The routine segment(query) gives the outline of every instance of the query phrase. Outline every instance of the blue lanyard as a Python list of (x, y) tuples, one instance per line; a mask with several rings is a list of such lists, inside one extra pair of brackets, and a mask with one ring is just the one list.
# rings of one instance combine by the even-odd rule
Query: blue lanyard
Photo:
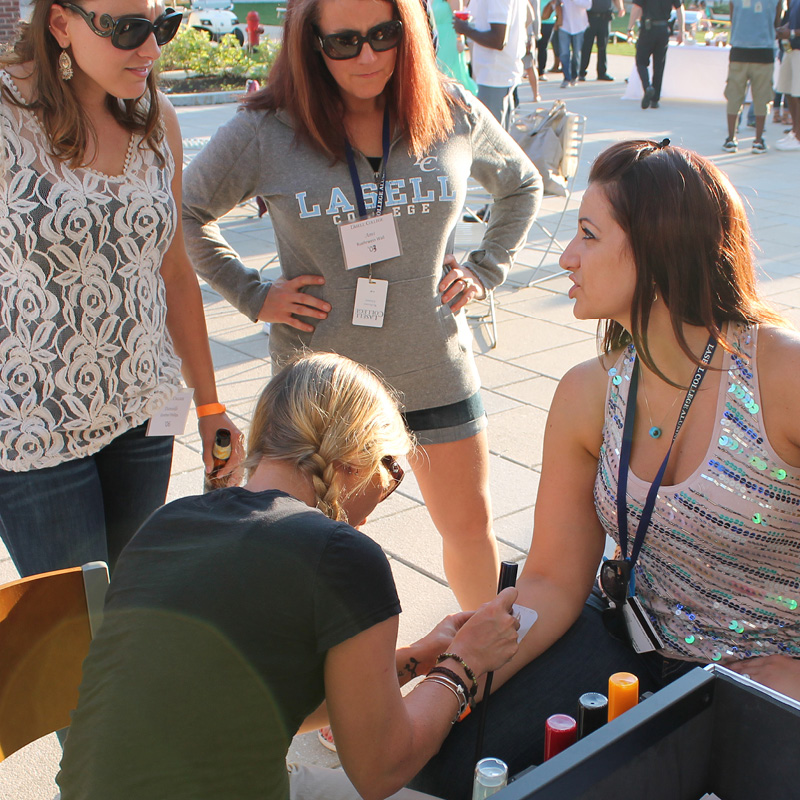
[[(383, 151), (380, 180), (375, 212), (375, 216), (381, 216), (385, 200), (386, 180), (386, 167), (389, 155), (390, 143), (390, 116), (387, 102), (385, 107), (383, 119), (382, 140)], [(345, 138), (345, 151), (360, 218), (364, 219), (367, 215), (362, 189), (355, 162), (353, 150), (347, 138)]]
[(634, 593), (633, 567), (636, 562), (650, 523), (655, 502), (675, 441), (688, 413), (689, 409), (705, 375), (716, 348), (716, 340), (710, 336), (700, 363), (697, 368), (685, 397), (669, 449), (649, 490), (637, 529), (632, 550), (628, 557), (627, 506), (627, 486), (634, 425), (636, 401), (640, 368), (637, 360), (631, 378), (627, 402), (620, 457), (617, 493), (617, 516), (620, 548), (623, 558), (631, 562), (631, 572), (630, 593)]

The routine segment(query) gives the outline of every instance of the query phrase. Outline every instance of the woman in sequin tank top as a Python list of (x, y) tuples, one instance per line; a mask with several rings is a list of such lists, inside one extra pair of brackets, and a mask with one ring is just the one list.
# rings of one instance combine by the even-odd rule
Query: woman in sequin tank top
[[(12, 50), (0, 58), (0, 457), (0, 534), (22, 576), (98, 560), (112, 563), (139, 526), (166, 497), (172, 454), (172, 436), (146, 436), (146, 426), (181, 387), (181, 369), (198, 405), (218, 403), (199, 287), (184, 247), (179, 214), (182, 152), (176, 113), (156, 89), (152, 70), (162, 45), (174, 36), (182, 18), (158, 0), (81, 0), (77, 3), (34, 0), (32, 15)], [(239, 434), (224, 413), (216, 413), (199, 424), (208, 468), (216, 428), (226, 427)]]
[[(757, 296), (749, 227), (741, 199), (718, 167), (696, 154), (664, 143), (629, 141), (610, 146), (594, 163), (579, 214), (578, 231), (559, 261), (569, 274), (576, 318), (601, 320), (602, 356), (569, 370), (560, 383), (549, 412), (531, 550), (518, 584), (519, 602), (540, 614), (512, 662), (494, 677), (502, 685), (492, 700), (484, 749), (508, 763), (511, 774), (541, 760), (541, 729), (548, 714), (572, 710), (582, 691), (605, 691), (609, 675), (622, 670), (638, 675), (641, 691), (656, 690), (693, 667), (718, 662), (800, 700), (800, 348), (800, 336)], [(686, 396), (710, 336), (716, 347), (674, 443), (634, 569), (636, 596), (664, 643), (660, 649), (640, 655), (605, 629), (602, 614), (609, 604), (595, 582), (607, 534), (618, 542), (617, 497), (625, 416), (634, 413), (626, 496), (627, 557), (631, 554), (646, 497), (668, 451)], [(474, 734), (469, 719), (455, 729), (439, 753), (412, 786), (446, 798), (459, 796), (451, 777), (470, 768), (462, 759)], [(630, 393), (635, 369), (638, 373), (638, 394)]]

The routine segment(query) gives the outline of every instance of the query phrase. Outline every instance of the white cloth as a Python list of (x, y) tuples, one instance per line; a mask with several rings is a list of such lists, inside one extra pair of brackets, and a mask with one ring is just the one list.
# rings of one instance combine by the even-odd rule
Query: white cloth
[(572, 35), (585, 31), (588, 27), (588, 10), (592, 4), (592, 0), (562, 0), (562, 23), (560, 29)]
[[(0, 469), (18, 472), (49, 467), (97, 453), (114, 438), (150, 418), (181, 387), (180, 364), (166, 326), (166, 290), (160, 273), (162, 260), (172, 240), (178, 218), (170, 186), (175, 167), (168, 148), (164, 144), (165, 166), (159, 165), (155, 153), (133, 134), (121, 176), (109, 176), (88, 168), (74, 167), (52, 156), (48, 138), (34, 112), (5, 100), (0, 103), (0, 384)], [(0, 78), (9, 93), (24, 102), (8, 73), (0, 70)]]
[(525, 53), (527, 10), (526, 0), (472, 0), (469, 5), (469, 10), (473, 17), (472, 24), (478, 31), (489, 31), (492, 24), (506, 24), (506, 43), (502, 51), (481, 46), (477, 42), (473, 43), (471, 58), (473, 77), (477, 84), (492, 87), (512, 87), (521, 81), (523, 73), (522, 66), (522, 59)]
[(785, 53), (780, 66), (778, 79), (775, 85), (775, 90), (782, 94), (786, 94), (796, 97), (800, 97), (800, 50), (793, 50)]
[[(290, 763), (287, 766), (290, 784), (290, 800), (362, 800), (360, 796), (346, 774), (343, 769), (331, 769), (306, 764)], [(386, 800), (438, 800), (432, 796), (409, 789), (402, 789), (391, 796)]]
[[(661, 91), (661, 99), (696, 100), (706, 102), (725, 102), (724, 94), (730, 60), (730, 48), (698, 45), (680, 45), (670, 42)], [(622, 99), (640, 101), (643, 94), (642, 86), (635, 64), (633, 64)], [(774, 81), (777, 90), (777, 60)], [(702, 80), (697, 80), (698, 75), (702, 76)]]

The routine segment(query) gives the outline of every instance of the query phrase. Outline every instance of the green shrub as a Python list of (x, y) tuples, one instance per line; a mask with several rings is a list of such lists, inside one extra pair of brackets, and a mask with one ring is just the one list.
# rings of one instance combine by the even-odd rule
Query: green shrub
[(245, 76), (262, 80), (266, 77), (277, 54), (279, 44), (267, 39), (262, 39), (262, 44), (251, 52), (239, 45), (235, 36), (231, 34), (223, 37), (219, 43), (212, 42), (206, 32), (184, 26), (173, 40), (163, 48), (160, 60), (160, 71), (183, 70), (190, 74), (204, 77), (218, 75)]

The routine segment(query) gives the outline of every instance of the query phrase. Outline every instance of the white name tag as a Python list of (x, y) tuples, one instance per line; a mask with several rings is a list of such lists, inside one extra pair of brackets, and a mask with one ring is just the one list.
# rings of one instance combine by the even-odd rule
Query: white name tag
[(350, 270), (402, 255), (395, 217), (390, 213), (379, 216), (340, 225), (339, 230), (346, 270)]
[(633, 649), (638, 653), (644, 653), (664, 648), (664, 643), (659, 634), (647, 615), (636, 597), (628, 597), (623, 609), (623, 615)]
[(149, 420), (146, 435), (151, 436), (180, 435), (184, 433), (193, 395), (193, 390), (182, 390), (177, 393)]
[(384, 280), (364, 278), (358, 278), (356, 292), (352, 324), (355, 325), (381, 328), (383, 323), (388, 290), (388, 281)]

